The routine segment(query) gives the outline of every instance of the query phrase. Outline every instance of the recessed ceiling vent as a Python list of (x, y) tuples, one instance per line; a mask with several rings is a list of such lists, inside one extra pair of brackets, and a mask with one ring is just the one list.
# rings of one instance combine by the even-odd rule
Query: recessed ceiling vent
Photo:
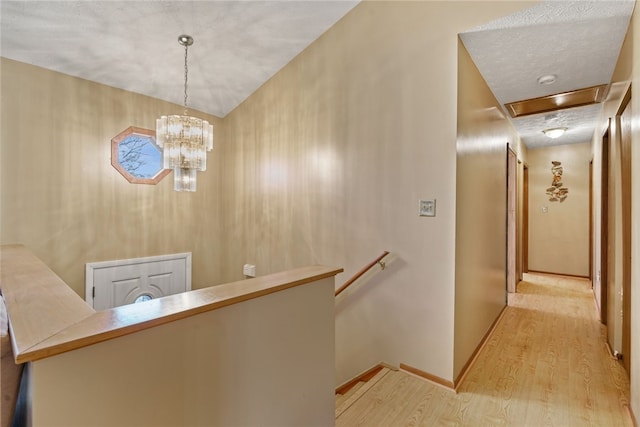
[(584, 106), (602, 102), (605, 98), (608, 90), (608, 85), (601, 85), (592, 87), (566, 92), (505, 104), (506, 107), (512, 118), (555, 111), (570, 108)]

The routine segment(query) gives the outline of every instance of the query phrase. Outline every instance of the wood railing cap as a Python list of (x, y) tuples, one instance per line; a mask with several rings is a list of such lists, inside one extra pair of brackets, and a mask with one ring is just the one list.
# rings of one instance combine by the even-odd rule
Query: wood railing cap
[[(33, 361), (129, 334), (188, 317), (326, 278), (332, 277), (344, 270), (338, 268), (319, 265), (309, 266), (155, 299), (139, 304), (123, 306), (97, 312), (90, 307), (45, 265), (25, 248), (12, 245), (2, 247), (2, 280), (10, 284), (7, 288), (7, 306), (13, 333), (18, 344), (14, 349), (14, 355), (17, 363)], [(46, 327), (53, 318), (55, 326)], [(61, 316), (58, 310), (67, 311), (66, 315)], [(22, 283), (25, 277), (29, 283)]]
[(0, 249), (0, 288), (6, 303), (7, 313), (10, 320), (10, 332), (12, 340), (14, 355), (16, 357), (34, 346), (74, 324), (80, 322), (95, 313), (75, 292), (30, 251), (21, 245), (3, 245)]

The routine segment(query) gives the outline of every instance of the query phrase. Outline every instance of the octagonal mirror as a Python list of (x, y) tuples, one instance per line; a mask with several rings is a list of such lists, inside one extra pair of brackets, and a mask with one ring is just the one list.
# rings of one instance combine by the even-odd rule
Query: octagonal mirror
[(151, 130), (134, 127), (129, 127), (111, 140), (111, 164), (117, 170), (131, 183), (144, 184), (156, 184), (170, 172), (172, 170), (163, 168), (162, 153), (155, 141), (155, 132)]

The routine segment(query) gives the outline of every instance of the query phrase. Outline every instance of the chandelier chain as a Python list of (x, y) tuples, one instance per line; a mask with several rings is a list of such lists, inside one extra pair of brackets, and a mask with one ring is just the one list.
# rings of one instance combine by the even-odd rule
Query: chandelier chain
[(188, 50), (188, 45), (185, 44), (184, 68), (185, 77), (184, 78), (184, 101), (185, 115), (187, 115), (187, 105), (188, 97), (187, 93), (188, 75), (188, 66), (187, 62)]

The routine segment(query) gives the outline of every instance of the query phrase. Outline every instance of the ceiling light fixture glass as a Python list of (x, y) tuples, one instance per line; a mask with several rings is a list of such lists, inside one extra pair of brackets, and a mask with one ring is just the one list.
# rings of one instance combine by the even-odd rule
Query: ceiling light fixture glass
[(556, 82), (557, 78), (558, 77), (554, 74), (547, 74), (549, 75), (544, 75), (539, 77), (537, 80), (538, 84), (543, 85), (550, 85)]
[(564, 127), (560, 127), (558, 128), (554, 128), (546, 129), (542, 131), (547, 137), (554, 139), (558, 138), (564, 134), (568, 128)]
[(187, 108), (188, 56), (188, 47), (193, 44), (193, 38), (188, 35), (179, 35), (178, 42), (185, 48), (184, 61), (184, 115), (175, 115), (161, 116), (156, 122), (156, 142), (163, 150), (163, 164), (165, 169), (173, 169), (174, 175), (174, 191), (196, 191), (196, 171), (206, 171), (206, 153), (213, 148), (213, 127), (208, 121), (189, 116)]

